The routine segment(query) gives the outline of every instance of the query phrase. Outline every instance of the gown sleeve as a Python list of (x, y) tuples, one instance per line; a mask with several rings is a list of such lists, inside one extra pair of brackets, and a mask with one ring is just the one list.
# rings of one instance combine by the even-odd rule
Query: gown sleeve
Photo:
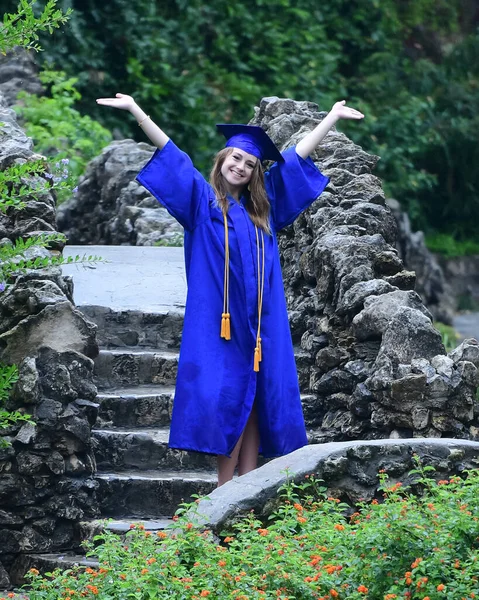
[(137, 181), (147, 189), (168, 211), (186, 230), (192, 230), (207, 217), (207, 213), (210, 193), (211, 188), (199, 171), (194, 167), (189, 156), (178, 148), (170, 139), (161, 150), (157, 149), (151, 159), (136, 177)]
[(272, 227), (277, 231), (289, 225), (307, 208), (314, 202), (323, 191), (329, 182), (329, 178), (323, 175), (316, 166), (310, 157), (304, 159), (296, 152), (295, 148), (290, 148), (283, 153), (284, 163), (276, 162), (265, 174), (265, 187), (271, 206)]

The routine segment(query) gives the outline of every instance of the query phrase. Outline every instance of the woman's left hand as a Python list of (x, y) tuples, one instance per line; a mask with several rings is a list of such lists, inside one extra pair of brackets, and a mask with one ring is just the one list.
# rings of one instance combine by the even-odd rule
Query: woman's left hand
[(346, 106), (346, 100), (341, 100), (343, 101), (336, 102), (331, 109), (330, 114), (334, 114), (338, 119), (342, 118), (343, 119), (360, 119), (364, 118), (364, 114), (350, 107)]

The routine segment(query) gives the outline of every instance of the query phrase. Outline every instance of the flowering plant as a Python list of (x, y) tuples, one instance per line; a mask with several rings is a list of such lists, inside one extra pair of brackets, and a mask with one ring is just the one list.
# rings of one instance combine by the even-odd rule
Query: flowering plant
[(105, 600), (121, 598), (195, 600), (200, 598), (246, 600), (275, 599), (356, 600), (365, 599), (384, 600), (407, 599), (413, 600), (466, 599), (479, 597), (478, 523), (479, 493), (479, 471), (468, 472), (466, 479), (455, 477), (437, 482), (427, 476), (428, 467), (417, 465), (414, 495), (399, 482), (389, 483), (387, 474), (381, 473), (378, 499), (353, 508), (335, 498), (326, 496), (326, 489), (312, 476), (301, 486), (289, 482), (281, 491), (281, 504), (266, 524), (251, 514), (223, 533), (221, 542), (210, 532), (197, 528), (194, 508), (186, 506), (179, 510), (172, 529), (155, 534), (134, 523), (124, 541), (108, 531), (95, 538), (96, 548), (89, 544), (88, 555), (98, 557), (99, 567), (50, 573), (43, 577), (34, 569), (30, 574), (29, 600), (49, 600), (99, 597)]

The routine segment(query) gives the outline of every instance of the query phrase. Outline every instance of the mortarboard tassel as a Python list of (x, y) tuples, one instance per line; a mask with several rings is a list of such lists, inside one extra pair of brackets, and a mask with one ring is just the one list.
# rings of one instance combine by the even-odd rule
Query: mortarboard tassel
[(258, 337), (257, 344), (259, 355), (259, 360), (261, 363), (262, 359), (262, 352), (261, 343), (261, 339), (262, 338)]

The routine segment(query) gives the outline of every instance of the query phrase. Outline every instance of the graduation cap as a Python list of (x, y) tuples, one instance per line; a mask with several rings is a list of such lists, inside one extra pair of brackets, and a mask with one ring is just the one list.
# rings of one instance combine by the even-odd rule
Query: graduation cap
[(282, 161), (284, 160), (278, 149), (270, 138), (262, 128), (258, 126), (235, 124), (217, 124), (216, 126), (227, 140), (226, 147), (234, 147), (242, 150), (256, 157), (261, 161), (265, 160)]

